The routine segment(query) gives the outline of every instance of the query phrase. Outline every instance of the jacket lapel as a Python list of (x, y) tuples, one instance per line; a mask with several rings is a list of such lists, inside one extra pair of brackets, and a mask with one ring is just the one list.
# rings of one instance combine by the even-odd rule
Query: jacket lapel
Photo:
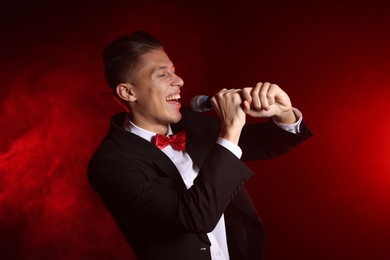
[[(168, 176), (173, 179), (180, 190), (185, 190), (186, 187), (176, 167), (166, 154), (165, 154), (153, 144), (138, 136), (123, 129), (122, 125), (125, 118), (126, 113), (121, 113), (114, 116), (111, 120), (111, 126), (109, 134), (118, 144), (128, 150), (130, 153), (139, 154), (148, 158), (163, 172)], [(187, 133), (187, 138), (186, 151), (200, 168), (208, 154), (207, 152), (201, 153), (204, 149), (201, 149), (202, 143), (197, 142), (196, 138), (191, 135), (191, 133)], [(201, 239), (208, 244), (211, 245), (209, 240), (207, 234), (197, 234)], [(172, 126), (173, 133), (177, 133), (180, 129), (174, 126)]]
[(125, 117), (125, 113), (121, 113), (114, 116), (111, 121), (110, 135), (119, 145), (123, 147), (131, 153), (137, 154), (149, 159), (163, 172), (168, 176), (172, 178), (178, 186), (176, 186), (180, 189), (186, 189), (185, 185), (176, 167), (166, 154), (165, 154), (158, 148), (153, 144), (146, 140), (138, 136), (123, 129), (122, 124)]

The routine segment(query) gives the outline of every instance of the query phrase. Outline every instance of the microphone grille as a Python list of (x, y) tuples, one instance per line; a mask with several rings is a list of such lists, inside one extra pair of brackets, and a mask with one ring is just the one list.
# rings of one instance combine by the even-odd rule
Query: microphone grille
[(205, 112), (212, 109), (212, 107), (210, 103), (210, 97), (206, 95), (199, 95), (192, 98), (190, 105), (193, 110), (197, 112)]

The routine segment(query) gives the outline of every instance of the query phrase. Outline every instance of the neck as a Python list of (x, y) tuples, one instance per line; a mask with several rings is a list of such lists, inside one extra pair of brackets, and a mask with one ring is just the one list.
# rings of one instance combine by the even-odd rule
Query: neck
[(168, 124), (153, 124), (145, 120), (135, 117), (130, 114), (129, 115), (129, 119), (136, 125), (141, 128), (154, 133), (159, 134), (165, 135), (168, 131)]

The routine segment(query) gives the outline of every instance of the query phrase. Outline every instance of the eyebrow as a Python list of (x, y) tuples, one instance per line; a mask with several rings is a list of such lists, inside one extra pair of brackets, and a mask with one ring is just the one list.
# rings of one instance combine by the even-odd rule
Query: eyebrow
[[(165, 65), (163, 66), (153, 68), (152, 73), (153, 73), (159, 70), (164, 70), (169, 69), (169, 67)], [(173, 65), (172, 64), (172, 69), (175, 70), (175, 66)]]

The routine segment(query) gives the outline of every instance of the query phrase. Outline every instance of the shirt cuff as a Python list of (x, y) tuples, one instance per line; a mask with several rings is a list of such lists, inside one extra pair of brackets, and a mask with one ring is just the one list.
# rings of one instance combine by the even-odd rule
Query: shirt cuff
[(221, 137), (218, 137), (217, 141), (217, 145), (218, 144), (224, 147), (234, 154), (236, 157), (240, 159), (242, 155), (242, 151), (240, 147), (232, 142), (228, 140)]
[(282, 124), (277, 122), (272, 118), (274, 123), (278, 126), (284, 130), (295, 134), (300, 133), (300, 125), (303, 119), (303, 115), (302, 114), (298, 109), (294, 108), (292, 108), (292, 110), (297, 119), (298, 119), (297, 122), (296, 122), (292, 124)]

